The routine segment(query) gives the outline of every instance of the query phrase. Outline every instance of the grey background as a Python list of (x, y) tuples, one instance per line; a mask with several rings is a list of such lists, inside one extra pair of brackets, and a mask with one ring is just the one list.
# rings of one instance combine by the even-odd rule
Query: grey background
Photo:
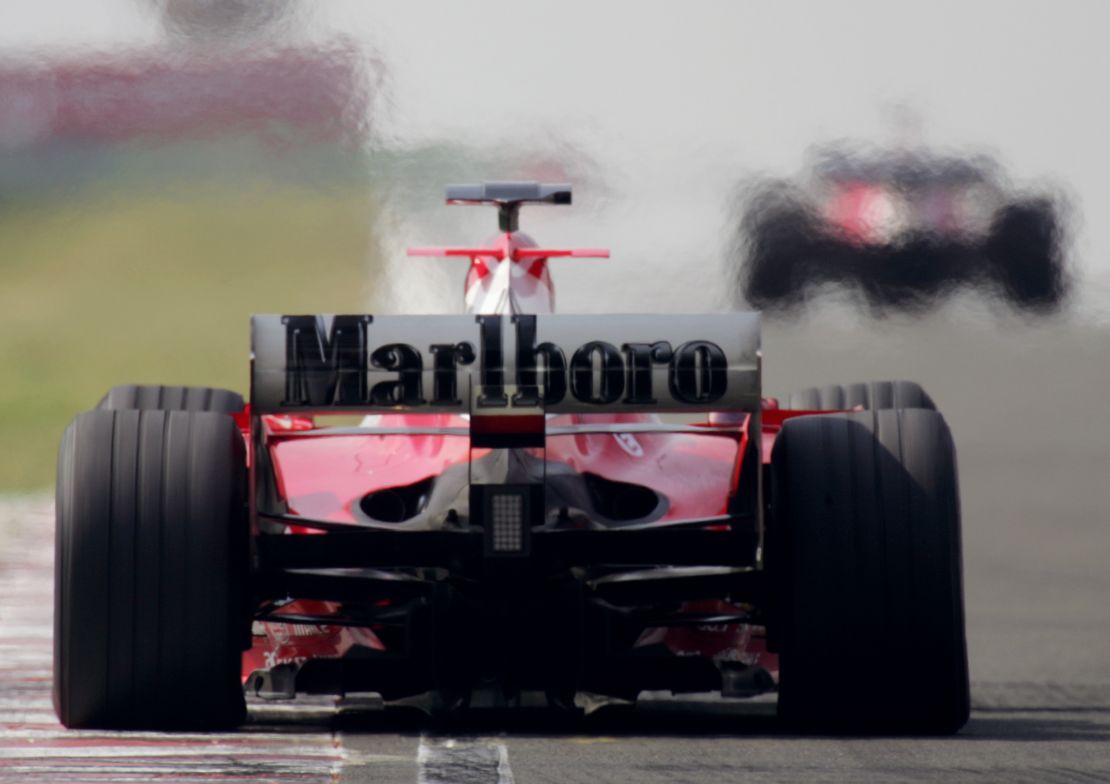
[[(574, 271), (559, 280), (561, 310), (704, 310), (728, 305), (721, 283), (733, 191), (742, 180), (758, 174), (792, 175), (802, 167), (807, 146), (839, 139), (995, 153), (1019, 186), (1055, 189), (1072, 202), (1074, 248), (1082, 280), (1075, 312), (1085, 321), (1110, 322), (1110, 235), (1100, 219), (1110, 208), (1105, 148), (1110, 129), (1104, 94), (1110, 51), (1104, 44), (1110, 7), (1099, 1), (976, 0), (802, 2), (588, 2), (584, 0), (535, 0), (510, 6), (491, 0), (469, 2), (370, 3), (354, 0), (313, 3), (284, 1), (270, 26), (223, 37), (216, 46), (258, 48), (346, 41), (362, 52), (374, 80), (373, 145), (385, 151), (415, 151), (433, 145), (484, 151), (480, 161), (453, 164), (450, 173), (419, 166), (387, 177), (398, 207), (378, 227), (396, 275), (371, 309), (443, 311), (460, 308), (461, 272), (445, 261), (403, 261), (404, 244), (472, 240), (492, 230), (493, 217), (472, 208), (447, 220), (440, 205), (441, 175), (501, 179), (521, 172), (494, 163), (522, 152), (566, 162), (578, 181), (577, 208), (531, 210), (523, 222), (548, 244), (612, 245), (611, 261), (561, 262)], [(168, 0), (52, 0), (6, 5), (0, 15), (0, 57), (29, 58), (154, 48), (176, 51), (195, 45), (162, 24), (152, 10)], [(630, 294), (614, 302), (615, 289)]]

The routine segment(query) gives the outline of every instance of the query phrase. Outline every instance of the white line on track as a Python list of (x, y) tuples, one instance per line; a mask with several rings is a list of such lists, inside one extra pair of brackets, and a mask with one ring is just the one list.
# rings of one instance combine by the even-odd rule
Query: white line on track
[(424, 735), (421, 739), (417, 754), (417, 784), (513, 784), (513, 777), (509, 764), (507, 747), (501, 741), (483, 740), (430, 739)]

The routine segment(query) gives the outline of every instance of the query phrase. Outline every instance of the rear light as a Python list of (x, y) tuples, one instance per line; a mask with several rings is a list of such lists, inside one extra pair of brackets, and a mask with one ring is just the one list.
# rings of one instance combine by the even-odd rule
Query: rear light
[(486, 487), (484, 492), (483, 519), (485, 534), (485, 552), (487, 556), (503, 557), (508, 556), (526, 556), (529, 550), (531, 523), (528, 488), (496, 487)]
[(523, 497), (516, 494), (492, 494), (491, 499), (490, 522), (491, 547), (495, 553), (519, 553), (523, 547)]

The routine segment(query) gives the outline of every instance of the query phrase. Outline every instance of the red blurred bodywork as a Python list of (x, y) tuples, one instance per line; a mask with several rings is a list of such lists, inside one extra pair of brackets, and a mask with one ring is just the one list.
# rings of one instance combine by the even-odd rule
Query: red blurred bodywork
[(259, 53), (250, 50), (216, 54), (207, 51), (193, 56), (150, 50), (123, 55), (28, 65), (0, 64), (0, 130), (3, 146), (16, 147), (55, 142), (118, 142), (137, 138), (160, 139), (202, 138), (234, 131), (280, 140), (292, 136), (306, 141), (356, 143), (364, 137), (371, 106), (366, 74), (356, 48), (343, 42), (315, 49), (289, 49)]

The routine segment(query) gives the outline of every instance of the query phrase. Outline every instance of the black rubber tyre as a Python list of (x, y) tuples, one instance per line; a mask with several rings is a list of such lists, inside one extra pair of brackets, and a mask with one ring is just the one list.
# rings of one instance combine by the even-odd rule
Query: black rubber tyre
[(947, 425), (936, 411), (914, 409), (821, 415), (787, 420), (772, 452), (773, 508), (767, 564), (776, 589), (771, 623), (780, 657), (779, 716), (795, 728), (825, 732), (954, 733), (966, 723), (970, 709), (964, 621), (959, 506), (954, 446)]
[(127, 411), (90, 411), (77, 416), (62, 438), (59, 455), (56, 504), (54, 702), (61, 723), (70, 728), (214, 728), (238, 725), (246, 715), (240, 679), (241, 651), (249, 629), (245, 596), (248, 568), (248, 533), (244, 499), (244, 441), (230, 416), (206, 412)]
[(985, 249), (991, 270), (1003, 294), (1017, 307), (1034, 311), (1050, 311), (1058, 307), (1066, 295), (1067, 285), (1061, 246), (1061, 232), (1051, 203), (1046, 200), (1031, 200), (1006, 206), (994, 217)]
[(97, 410), (178, 410), (234, 413), (244, 409), (244, 401), (241, 395), (233, 391), (215, 388), (153, 385), (120, 385), (112, 388), (97, 405)]
[(742, 218), (738, 246), (744, 259), (739, 278), (742, 295), (748, 304), (761, 310), (788, 309), (797, 306), (804, 298), (814, 256), (821, 256), (821, 235), (816, 218), (803, 202), (777, 189), (772, 188), (752, 201)]
[(897, 380), (822, 386), (806, 388), (792, 393), (788, 398), (786, 408), (793, 410), (850, 410), (859, 406), (864, 410), (914, 408), (936, 410), (936, 405), (920, 384), (910, 381)]

